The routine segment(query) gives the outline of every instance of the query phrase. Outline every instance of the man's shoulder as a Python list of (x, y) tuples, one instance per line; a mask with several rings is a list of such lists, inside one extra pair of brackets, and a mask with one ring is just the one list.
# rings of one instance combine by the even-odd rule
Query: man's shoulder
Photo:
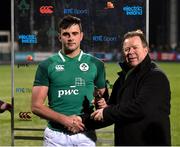
[(101, 64), (104, 64), (104, 62), (98, 58), (88, 53), (84, 53), (84, 55), (83, 53), (84, 59), (90, 60), (89, 61)]
[(158, 73), (165, 74), (162, 69), (158, 66), (158, 64), (153, 61), (151, 63), (151, 72), (154, 73)]
[(44, 60), (39, 63), (40, 66), (46, 66), (47, 67), (52, 64), (52, 63), (57, 61), (58, 59), (58, 54), (53, 54), (53, 55)]
[(153, 61), (152, 61), (150, 65), (151, 65), (150, 68), (151, 69), (147, 71), (145, 75), (148, 75), (144, 77), (148, 77), (152, 80), (153, 79), (159, 80), (157, 81), (165, 79), (168, 80), (168, 78), (166, 74), (158, 65), (158, 64)]

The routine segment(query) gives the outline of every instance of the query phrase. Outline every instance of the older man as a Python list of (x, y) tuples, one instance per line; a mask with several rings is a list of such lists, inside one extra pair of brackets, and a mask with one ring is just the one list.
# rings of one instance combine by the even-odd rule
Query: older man
[(115, 145), (119, 146), (122, 145), (150, 146), (153, 145), (159, 146), (160, 145), (167, 146), (171, 145), (170, 126), (170, 121), (169, 117), (170, 113), (170, 87), (169, 82), (167, 77), (150, 58), (148, 54), (149, 50), (148, 44), (144, 35), (141, 30), (136, 30), (125, 34), (123, 39), (122, 46), (122, 53), (124, 58), (124, 62), (120, 64), (122, 71), (118, 74), (119, 76), (115, 83), (109, 100), (108, 105), (101, 106), (102, 109), (96, 111), (91, 115), (96, 120), (107, 122), (115, 123)]

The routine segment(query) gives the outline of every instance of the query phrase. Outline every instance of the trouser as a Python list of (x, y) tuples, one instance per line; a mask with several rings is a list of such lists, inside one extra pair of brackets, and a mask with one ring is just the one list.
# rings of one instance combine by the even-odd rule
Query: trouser
[(52, 130), (47, 127), (44, 132), (44, 146), (60, 146), (58, 147), (63, 146), (88, 146), (95, 147), (96, 145), (94, 141), (93, 141), (85, 135), (83, 133), (79, 133), (71, 135), (69, 135), (63, 132), (60, 132)]

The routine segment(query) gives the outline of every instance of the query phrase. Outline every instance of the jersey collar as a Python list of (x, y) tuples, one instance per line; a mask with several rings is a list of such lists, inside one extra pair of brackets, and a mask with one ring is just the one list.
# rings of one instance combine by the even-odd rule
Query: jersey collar
[[(66, 61), (63, 54), (62, 55), (61, 51), (58, 52), (59, 56), (64, 63)], [(82, 61), (81, 60), (83, 54), (83, 51), (81, 49), (80, 55), (79, 53), (78, 61)]]

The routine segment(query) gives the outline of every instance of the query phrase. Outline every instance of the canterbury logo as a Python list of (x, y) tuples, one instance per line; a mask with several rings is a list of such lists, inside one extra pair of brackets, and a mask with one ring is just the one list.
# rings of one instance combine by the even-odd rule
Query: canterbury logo
[(52, 8), (53, 10), (53, 6), (41, 6), (40, 9), (39, 9), (41, 14), (52, 14), (53, 12)]
[(22, 120), (30, 120), (31, 118), (30, 114), (32, 113), (30, 112), (20, 112), (19, 114), (19, 118)]
[(64, 71), (64, 65), (56, 65), (55, 67), (56, 71)]

